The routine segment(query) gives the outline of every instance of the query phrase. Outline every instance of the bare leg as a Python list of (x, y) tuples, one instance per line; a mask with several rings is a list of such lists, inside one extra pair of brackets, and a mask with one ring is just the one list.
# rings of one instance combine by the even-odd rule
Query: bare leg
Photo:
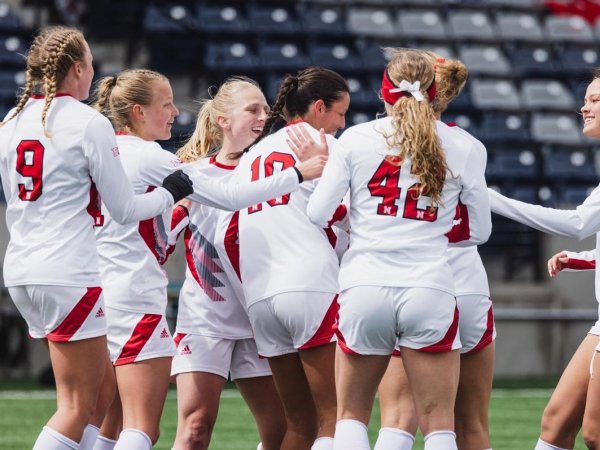
[(171, 361), (171, 357), (161, 357), (119, 366), (116, 366), (116, 374), (119, 392), (123, 409), (123, 428), (131, 428), (142, 431), (148, 435), (153, 443), (157, 441), (160, 433), (159, 424), (169, 384)]
[(480, 351), (470, 354), (462, 354), (460, 360), (460, 374), (458, 390), (455, 407), (455, 422), (458, 447), (462, 450), (479, 450), (491, 448), (489, 432), (488, 412), (492, 386), (494, 366), (495, 344), (492, 342)]
[(592, 450), (596, 450), (600, 449), (600, 355), (596, 350), (592, 366), (592, 376), (589, 381), (587, 393), (587, 399), (583, 421), (583, 439), (588, 449)]
[(115, 397), (113, 402), (110, 406), (100, 428), (100, 436), (115, 441), (118, 439), (119, 434), (122, 430), (123, 418), (123, 413), (120, 398), (117, 390), (117, 394)]
[(581, 428), (586, 404), (586, 397), (588, 393), (589, 375), (589, 367), (591, 358), (598, 341), (598, 336), (588, 334), (578, 348), (565, 369), (543, 413), (541, 424), (541, 440), (557, 447), (569, 449), (574, 448), (576, 436)]
[(57, 411), (48, 422), (48, 426), (59, 433), (75, 442), (80, 442), (85, 427), (87, 426), (94, 412), (106, 365), (105, 357), (107, 350), (106, 335), (94, 338), (68, 342), (48, 342), (49, 350), (57, 388)]
[(334, 362), (336, 347), (336, 343), (329, 343), (329, 344), (309, 349), (299, 351), (300, 358), (308, 381), (317, 412), (319, 427), (317, 437), (334, 437), (337, 409), (335, 378), (335, 366)]
[(176, 375), (177, 391), (178, 421), (174, 448), (178, 450), (204, 450), (208, 448), (218, 413), (221, 393), (226, 380), (218, 375), (205, 372), (189, 372)]
[(280, 448), (286, 431), (285, 413), (273, 381), (272, 376), (260, 376), (262, 377), (244, 378), (236, 379), (235, 382), (237, 387), (253, 415), (256, 422), (259, 434), (262, 444), (263, 450), (276, 450)]
[(319, 427), (316, 408), (304, 369), (298, 353), (291, 353), (285, 355), (269, 358), (269, 362), (273, 375), (273, 379), (284, 408), (287, 425), (286, 432), (280, 450), (309, 450), (316, 439)]
[(381, 414), (381, 428), (396, 428), (405, 431), (414, 436), (417, 430), (417, 418), (415, 406), (402, 359), (401, 357), (392, 357), (385, 373), (379, 385), (378, 391)]
[(443, 430), (454, 431), (454, 407), (459, 377), (459, 355), (458, 351), (439, 353), (428, 353), (402, 347), (402, 355), (410, 386), (413, 396), (418, 417), (419, 426), (424, 436), (436, 431)]
[(117, 390), (116, 383), (116, 378), (113, 366), (107, 353), (106, 360), (106, 367), (104, 376), (96, 404), (96, 409), (90, 421), (91, 424), (99, 428), (102, 426), (103, 421), (115, 399)]

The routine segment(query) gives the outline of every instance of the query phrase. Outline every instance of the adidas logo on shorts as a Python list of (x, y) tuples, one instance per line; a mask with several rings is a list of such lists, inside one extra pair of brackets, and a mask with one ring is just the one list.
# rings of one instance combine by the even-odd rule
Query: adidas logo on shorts
[(163, 329), (160, 335), (160, 338), (170, 338), (170, 336), (166, 329), (167, 328), (163, 328)]
[(97, 312), (96, 311), (95, 318), (97, 318), (104, 317), (105, 315), (103, 309), (100, 307)]
[(192, 354), (192, 352), (189, 346), (189, 345), (186, 344), (183, 348), (180, 353), (182, 355), (187, 355)]

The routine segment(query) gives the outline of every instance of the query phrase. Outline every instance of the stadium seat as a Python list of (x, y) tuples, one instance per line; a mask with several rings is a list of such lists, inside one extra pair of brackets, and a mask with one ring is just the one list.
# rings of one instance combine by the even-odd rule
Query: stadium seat
[(510, 179), (535, 180), (538, 174), (538, 164), (536, 155), (533, 151), (528, 149), (522, 150), (513, 150), (503, 149), (502, 151), (490, 152), (493, 156), (488, 163), (486, 170), (486, 177), (492, 179)]
[(442, 121), (449, 125), (453, 125), (454, 124), (459, 127), (468, 132), (475, 137), (478, 138), (480, 137), (480, 128), (476, 116), (463, 113), (443, 113)]
[(5, 68), (12, 68), (19, 69), (25, 67), (25, 60), (24, 56), (27, 52), (27, 48), (23, 39), (15, 36), (4, 38), (0, 38), (0, 67)]
[(495, 75), (499, 76), (511, 74), (512, 69), (510, 63), (500, 49), (494, 46), (470, 45), (459, 47), (459, 59), (464, 62), (471, 74)]
[(531, 119), (531, 135), (534, 141), (542, 143), (549, 143), (571, 145), (578, 145), (582, 143), (582, 138), (580, 128), (573, 114), (561, 114), (551, 113), (547, 114), (539, 113), (533, 113)]
[(581, 204), (589, 195), (596, 186), (577, 186), (563, 185), (557, 189), (559, 197), (559, 204), (563, 206), (568, 206), (573, 207)]
[(362, 36), (382, 38), (392, 38), (396, 36), (396, 29), (394, 25), (394, 20), (389, 10), (382, 8), (352, 8), (348, 10), (347, 23), (347, 28), (350, 33)]
[(474, 109), (473, 103), (471, 100), (471, 96), (469, 87), (468, 83), (463, 89), (459, 95), (448, 105), (448, 112), (468, 112), (472, 113)]
[(259, 5), (248, 4), (248, 15), (251, 31), (259, 33), (264, 33), (284, 35), (295, 34), (299, 33), (302, 29), (300, 21), (293, 8), (282, 3), (281, 5), (271, 5), (267, 4)]
[(346, 120), (346, 127), (348, 127), (369, 121), (374, 120), (376, 117), (375, 113), (371, 110), (352, 109), (347, 113)]
[(25, 27), (22, 22), (18, 15), (15, 14), (7, 3), (0, 2), (0, 33), (5, 34), (14, 34), (21, 33), (25, 32)]
[(575, 102), (571, 92), (561, 81), (553, 80), (525, 79), (522, 84), (521, 94), (523, 106), (530, 110), (573, 110), (575, 107)]
[(239, 5), (232, 4), (220, 6), (216, 5), (206, 5), (198, 6), (197, 11), (198, 29), (207, 32), (223, 34), (237, 34), (245, 32), (248, 28), (247, 20), (242, 10)]
[(376, 108), (382, 103), (378, 97), (378, 90), (375, 90), (369, 81), (361, 77), (350, 77), (346, 79), (350, 90), (351, 102), (351, 106), (354, 108)]
[(534, 186), (517, 186), (510, 190), (507, 194), (509, 197), (526, 203), (535, 204), (539, 204), (538, 189)]
[(363, 69), (362, 59), (352, 42), (343, 41), (339, 43), (327, 42), (317, 42), (310, 45), (308, 51), (311, 63), (314, 65), (326, 67), (337, 71), (349, 73), (354, 73)]
[(526, 114), (495, 112), (488, 112), (483, 115), (481, 127), (481, 135), (484, 142), (497, 143), (510, 143), (525, 144), (530, 141), (529, 128), (529, 122)]
[(161, 6), (161, 7), (150, 5), (146, 7), (143, 25), (144, 31), (148, 34), (185, 34), (197, 28), (197, 20), (195, 12), (188, 7), (181, 5)]
[(482, 0), (480, 3), (481, 6), (486, 6), (494, 8), (503, 8), (519, 10), (527, 10), (531, 12), (537, 12), (541, 10), (545, 7), (543, 1), (539, 0)]
[(554, 181), (563, 181), (572, 180), (579, 183), (592, 183), (596, 181), (598, 177), (595, 170), (593, 161), (585, 148), (581, 149), (560, 149), (551, 151), (544, 156), (544, 173), (546, 177)]
[[(358, 48), (362, 61), (363, 66), (366, 71), (372, 73), (377, 73), (382, 72), (387, 63), (387, 59), (384, 52), (383, 48), (378, 45), (374, 43), (370, 43), (359, 47)], [(379, 79), (379, 83), (382, 81)]]
[(296, 42), (274, 42), (268, 40), (257, 45), (261, 66), (267, 69), (287, 71), (303, 68), (309, 65), (309, 60), (303, 49)]
[(21, 71), (16, 72), (14, 71), (6, 71), (2, 70), (0, 73), (0, 104), (11, 106), (14, 106), (19, 88), (23, 86), (25, 82), (25, 74)]
[(508, 53), (515, 76), (523, 77), (524, 76), (552, 76), (560, 71), (560, 64), (556, 58), (554, 53), (550, 47), (546, 47), (542, 45), (522, 45), (509, 50)]
[(496, 41), (496, 36), (488, 15), (483, 12), (479, 11), (474, 12), (470, 11), (450, 11), (447, 16), (449, 33), (457, 41), (467, 40), (472, 41)]
[(600, 54), (596, 46), (591, 45), (587, 46), (580, 46), (567, 46), (559, 53), (561, 65), (560, 68), (561, 73), (567, 76), (580, 75), (588, 77), (591, 72), (599, 65)]
[(434, 10), (403, 10), (399, 13), (397, 25), (399, 35), (405, 38), (418, 38), (430, 40), (437, 40), (442, 41), (448, 39), (448, 35), (445, 22), (438, 12)]
[(438, 42), (419, 41), (412, 44), (408, 45), (409, 47), (431, 51), (447, 59), (453, 59), (457, 57), (455, 52), (452, 46), (450, 45)]
[(536, 16), (528, 13), (498, 13), (496, 19), (498, 31), (500, 38), (506, 41), (535, 42), (543, 42), (545, 38), (542, 32), (542, 29)]
[(248, 44), (241, 42), (216, 42), (218, 43), (208, 42), (204, 57), (204, 64), (207, 69), (218, 71), (253, 71), (260, 67), (260, 61), (254, 50)]
[(593, 31), (586, 21), (582, 17), (576, 16), (565, 16), (552, 15), (548, 16), (544, 25), (544, 31), (546, 35), (552, 42), (591, 43), (594, 41)]
[(301, 12), (300, 20), (305, 31), (311, 35), (344, 35), (346, 32), (346, 20), (344, 12), (341, 8), (332, 6), (317, 6), (309, 7)]
[(521, 106), (521, 102), (516, 88), (512, 81), (492, 79), (474, 79), (471, 83), (471, 97), (475, 107), (486, 110), (492, 109), (505, 110), (519, 110)]

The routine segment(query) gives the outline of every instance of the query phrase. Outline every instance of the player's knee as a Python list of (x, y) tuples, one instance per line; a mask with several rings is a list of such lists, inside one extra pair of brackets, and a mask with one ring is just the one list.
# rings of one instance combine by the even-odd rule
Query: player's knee
[(189, 448), (200, 449), (207, 449), (215, 423), (215, 419), (213, 416), (202, 411), (196, 411), (186, 418), (185, 423), (185, 436), (184, 438)]
[(319, 426), (317, 422), (314, 417), (309, 417), (299, 415), (288, 416), (288, 425), (287, 427), (288, 431), (300, 436), (311, 442), (315, 440), (318, 433)]
[(584, 442), (587, 448), (591, 450), (600, 450), (600, 430), (596, 427), (584, 427), (582, 433)]
[(552, 442), (562, 438), (568, 438), (574, 441), (579, 432), (580, 426), (577, 421), (565, 420), (564, 415), (560, 407), (549, 402), (544, 411), (541, 421), (541, 435), (544, 441), (548, 442)]

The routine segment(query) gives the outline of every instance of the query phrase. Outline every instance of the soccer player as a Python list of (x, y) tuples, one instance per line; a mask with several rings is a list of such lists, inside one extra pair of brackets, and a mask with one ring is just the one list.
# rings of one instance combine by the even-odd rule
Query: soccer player
[[(450, 245), (446, 253), (454, 278), (455, 295), (459, 312), (459, 330), (461, 342), (461, 364), (459, 384), (455, 408), (455, 428), (458, 446), (463, 450), (481, 450), (490, 448), (488, 413), (493, 375), (495, 327), (486, 272), (476, 247), (459, 247)], [(379, 387), (382, 427), (374, 450), (411, 450), (417, 426), (413, 402), (401, 358), (393, 357)], [(431, 52), (423, 52), (435, 68), (436, 94), (432, 107), (438, 119), (451, 101), (459, 94), (467, 80), (468, 72), (463, 63), (457, 60), (447, 60)], [(465, 137), (473, 140), (478, 150), (479, 172), (484, 175), (486, 163), (486, 148), (462, 129), (455, 127), (455, 131)], [(461, 218), (459, 206), (456, 219), (467, 223), (467, 218)], [(455, 228), (461, 229), (462, 223)]]
[[(583, 340), (565, 369), (544, 411), (541, 426), (541, 435), (534, 450), (558, 450), (573, 449), (580, 427), (583, 431), (583, 439), (589, 449), (600, 449), (600, 381), (598, 376), (589, 376), (598, 373), (600, 366), (599, 350), (600, 321), (597, 321)], [(505, 197), (493, 190), (489, 190), (492, 211), (541, 231), (557, 235), (582, 239), (596, 232), (597, 238), (596, 256), (600, 247), (600, 187), (596, 187), (583, 203), (574, 210), (561, 210), (529, 204)], [(600, 139), (600, 72), (596, 70), (594, 77), (587, 88), (581, 112), (583, 119), (583, 134), (589, 138)], [(596, 267), (596, 282), (595, 287), (596, 297), (600, 302), (600, 273)], [(557, 257), (558, 261), (551, 259), (549, 268), (555, 273), (561, 257)]]
[[(272, 379), (268, 361), (259, 357), (248, 317), (243, 305), (244, 299), (238, 297), (230, 277), (237, 281), (237, 273), (225, 271), (221, 256), (217, 253), (216, 230), (220, 210), (192, 202), (188, 209), (173, 215), (187, 220), (185, 235), (187, 268), (185, 279), (179, 297), (176, 334), (177, 354), (173, 359), (171, 372), (176, 378), (178, 398), (178, 426), (173, 448), (177, 450), (202, 450), (208, 448), (218, 412), (220, 396), (224, 385), (230, 375), (249, 407), (255, 419), (264, 450), (276, 450), (280, 448), (286, 425), (284, 413)], [(205, 101), (199, 113), (194, 133), (177, 154), (181, 161), (200, 167), (205, 174), (223, 182), (230, 179), (240, 159), (230, 157), (246, 148), (262, 133), (269, 110), (265, 97), (256, 83), (247, 77), (234, 77), (225, 81), (211, 99)]]
[[(239, 265), (245, 301), (259, 354), (268, 358), (277, 390), (282, 401), (287, 422), (287, 429), (281, 449), (331, 449), (336, 411), (334, 377), (334, 339), (332, 327), (337, 310), (337, 276), (339, 265), (337, 257), (322, 228), (315, 227), (306, 216), (306, 204), (315, 184), (307, 184), (299, 190), (241, 210), (239, 214)], [(345, 115), (350, 101), (348, 85), (340, 75), (328, 69), (311, 67), (283, 79), (262, 135), (268, 135), (274, 122), (284, 116), (288, 126), (263, 138), (242, 157), (235, 174), (237, 180), (257, 180), (270, 177), (279, 171), (297, 165), (297, 159), (288, 145), (288, 131), (305, 132), (322, 147), (330, 147), (335, 138), (326, 134), (334, 134), (345, 125)]]
[(323, 175), (310, 200), (307, 213), (316, 225), (326, 224), (337, 206), (336, 202), (350, 187), (350, 217), (351, 239), (349, 249), (343, 257), (340, 272), (340, 307), (337, 328), (339, 345), (342, 350), (338, 355), (336, 377), (338, 416), (333, 449), (369, 450), (367, 428), (376, 391), (397, 341), (401, 348), (403, 360), (414, 397), (419, 426), (425, 437), (425, 450), (448, 450), (457, 448), (454, 431), (454, 403), (459, 376), (459, 357), (458, 320), (452, 272), (444, 256), (447, 246), (446, 234), (451, 228), (459, 199), (469, 213), (469, 232), (460, 245), (471, 245), (485, 242), (491, 232), (491, 219), (487, 199), (482, 194), (486, 188), (476, 145), (438, 121), (430, 104), (435, 97), (434, 67), (419, 51), (394, 52), (384, 72), (381, 91), (388, 117), (352, 127), (344, 132), (331, 154)]
[(0, 130), (0, 173), (7, 200), (7, 222), (10, 239), (4, 263), (4, 279), (12, 298), (28, 325), (30, 336), (47, 340), (57, 387), (57, 410), (40, 434), (34, 446), (35, 450), (91, 449), (98, 431), (88, 427), (106, 367), (106, 325), (93, 226), (98, 217), (98, 192), (113, 217), (120, 223), (135, 222), (157, 215), (191, 192), (191, 183), (179, 174), (170, 175), (152, 194), (135, 196), (122, 168), (113, 129), (107, 119), (79, 101), (87, 99), (93, 75), (92, 55), (82, 32), (72, 28), (49, 27), (36, 36), (27, 55), (26, 85), (16, 107), (10, 111)]
[[(165, 319), (168, 280), (161, 266), (169, 254), (168, 232), (171, 224), (170, 212), (139, 224), (125, 226), (116, 223), (104, 209), (96, 232), (102, 279), (107, 288), (105, 313), (107, 318), (109, 351), (115, 368), (118, 388), (123, 411), (123, 429), (114, 448), (132, 450), (149, 449), (158, 440), (160, 418), (169, 383), (171, 360), (176, 350)], [(162, 174), (182, 165), (175, 155), (163, 149), (154, 141), (170, 139), (172, 123), (179, 112), (174, 103), (170, 83), (163, 75), (153, 71), (137, 69), (124, 71), (117, 76), (103, 78), (99, 84), (95, 107), (110, 118), (118, 134), (117, 138), (125, 171), (137, 192), (153, 191)], [(202, 172), (207, 168), (192, 166), (183, 167), (195, 182), (194, 192), (189, 196), (191, 200), (211, 206), (235, 210), (261, 200), (296, 190), (302, 180), (318, 176), (326, 157), (316, 156), (293, 170), (285, 171), (272, 179), (256, 183), (234, 184), (220, 182)]]

